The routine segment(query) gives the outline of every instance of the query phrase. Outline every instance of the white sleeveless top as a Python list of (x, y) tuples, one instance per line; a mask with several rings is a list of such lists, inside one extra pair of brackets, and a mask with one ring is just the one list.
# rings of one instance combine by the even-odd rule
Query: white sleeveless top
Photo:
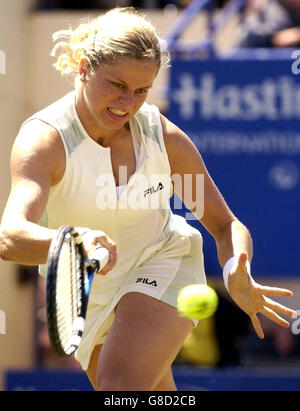
[[(65, 148), (66, 166), (64, 175), (60, 182), (51, 188), (45, 211), (38, 224), (54, 229), (66, 224), (100, 230), (110, 236), (117, 243), (118, 261), (109, 276), (111, 281), (141, 264), (165, 244), (175, 228), (169, 202), (171, 191), (170, 165), (164, 142), (159, 110), (156, 106), (145, 103), (129, 123), (136, 154), (136, 171), (129, 179), (128, 183), (118, 188), (116, 186), (111, 163), (110, 148), (103, 147), (94, 141), (86, 132), (78, 117), (75, 106), (75, 92), (73, 91), (26, 120), (39, 119), (55, 128), (60, 135)], [(40, 266), (40, 274), (45, 275), (46, 266)]]

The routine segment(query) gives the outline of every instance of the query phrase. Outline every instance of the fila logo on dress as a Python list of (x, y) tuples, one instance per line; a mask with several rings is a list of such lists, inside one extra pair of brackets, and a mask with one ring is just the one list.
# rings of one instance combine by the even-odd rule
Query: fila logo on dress
[(149, 285), (156, 287), (157, 287), (157, 282), (154, 280), (151, 281), (147, 278), (138, 278), (136, 281), (136, 283), (140, 283), (139, 282)]
[(158, 185), (156, 188), (153, 186), (150, 187), (144, 191), (144, 199), (149, 193), (150, 195), (156, 193), (158, 191), (163, 189), (164, 187), (162, 183), (160, 181)]

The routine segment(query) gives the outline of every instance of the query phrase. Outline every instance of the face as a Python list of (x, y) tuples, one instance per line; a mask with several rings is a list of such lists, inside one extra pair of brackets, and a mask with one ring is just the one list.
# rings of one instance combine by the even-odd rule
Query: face
[[(138, 60), (131, 58), (122, 58), (116, 64), (100, 66), (94, 74), (90, 75), (88, 79), (83, 81), (83, 93), (84, 107), (86, 116), (93, 125), (99, 132), (120, 129), (135, 115), (144, 102), (157, 74), (158, 68), (153, 62), (145, 60)], [(84, 63), (80, 63), (81, 76), (84, 77), (85, 71)]]

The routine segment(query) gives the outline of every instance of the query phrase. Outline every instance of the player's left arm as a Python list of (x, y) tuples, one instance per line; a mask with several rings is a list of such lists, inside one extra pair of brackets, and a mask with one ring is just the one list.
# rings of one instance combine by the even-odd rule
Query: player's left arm
[[(233, 214), (209, 173), (197, 148), (185, 133), (163, 116), (162, 121), (165, 143), (168, 154), (173, 180), (177, 182), (174, 186), (174, 190), (184, 203), (195, 215), (215, 240), (220, 264), (223, 268), (226, 262), (234, 255), (237, 259), (235, 266), (231, 269), (228, 280), (229, 293), (238, 306), (249, 315), (257, 335), (262, 339), (264, 335), (256, 313), (260, 312), (283, 327), (288, 327), (290, 323), (276, 313), (292, 317), (295, 312), (269, 299), (268, 296), (291, 296), (292, 292), (288, 290), (260, 285), (254, 281), (247, 269), (247, 261), (251, 262), (253, 254), (252, 240), (249, 231), (241, 221)], [(202, 192), (202, 207), (199, 207), (199, 199), (195, 198)], [(197, 187), (197, 175), (202, 177), (198, 179), (198, 183), (203, 184), (203, 191)], [(182, 187), (178, 186), (178, 181), (182, 181)]]
[[(171, 122), (164, 118), (163, 125), (166, 148), (168, 153), (174, 185), (174, 190), (181, 199), (188, 209), (190, 209), (207, 230), (215, 238), (220, 265), (223, 267), (227, 260), (234, 255), (245, 253), (249, 261), (251, 261), (253, 252), (252, 247), (252, 241), (248, 229), (237, 218), (231, 211), (222, 195), (210, 175), (197, 148), (187, 135)], [(204, 185), (201, 190), (197, 186), (197, 182)], [(178, 184), (178, 180), (182, 183), (182, 187)], [(197, 175), (200, 176), (197, 180)]]

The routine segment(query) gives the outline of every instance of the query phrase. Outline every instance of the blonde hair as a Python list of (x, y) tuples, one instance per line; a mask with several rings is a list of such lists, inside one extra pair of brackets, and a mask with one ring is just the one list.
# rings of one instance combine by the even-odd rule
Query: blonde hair
[(168, 66), (169, 58), (169, 54), (162, 46), (162, 41), (158, 36), (152, 24), (146, 20), (144, 16), (131, 7), (126, 7), (122, 8), (115, 8), (96, 18), (81, 24), (74, 30), (71, 29), (58, 31), (53, 34), (53, 41), (59, 40), (52, 50), (51, 56), (59, 54), (54, 67), (63, 74), (75, 75), (75, 85), (77, 85), (79, 64), (82, 58), (86, 59), (90, 74), (94, 72), (100, 65), (113, 64), (119, 57), (129, 57), (137, 59), (147, 59), (154, 62), (159, 68), (164, 65)]

